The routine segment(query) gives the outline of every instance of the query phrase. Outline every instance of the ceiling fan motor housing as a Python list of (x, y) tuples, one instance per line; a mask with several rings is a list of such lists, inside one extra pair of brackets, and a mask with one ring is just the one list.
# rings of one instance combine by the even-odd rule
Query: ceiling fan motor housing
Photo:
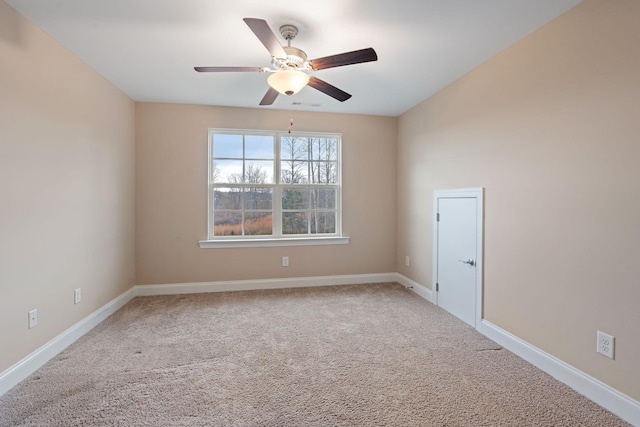
[(305, 52), (295, 47), (289, 46), (283, 46), (283, 48), (287, 54), (287, 58), (272, 58), (272, 62), (274, 66), (277, 70), (300, 69), (306, 69), (307, 60), (307, 56)]
[(304, 64), (307, 59), (306, 53), (300, 49), (290, 46), (285, 46), (284, 49), (287, 54), (287, 61), (288, 65), (295, 65), (297, 68)]

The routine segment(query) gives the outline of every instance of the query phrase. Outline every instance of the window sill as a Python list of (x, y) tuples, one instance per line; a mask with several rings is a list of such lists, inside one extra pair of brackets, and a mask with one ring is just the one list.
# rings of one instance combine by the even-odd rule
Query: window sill
[(235, 248), (258, 247), (303, 246), (330, 245), (341, 245), (349, 243), (350, 237), (342, 236), (332, 236), (328, 237), (315, 237), (293, 238), (279, 238), (251, 239), (203, 240), (199, 241), (199, 248)]

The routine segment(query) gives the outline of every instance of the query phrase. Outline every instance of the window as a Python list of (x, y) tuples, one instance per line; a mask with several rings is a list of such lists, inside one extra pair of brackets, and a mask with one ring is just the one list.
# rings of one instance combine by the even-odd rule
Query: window
[[(328, 240), (341, 236), (341, 166), (340, 162), (341, 138), (338, 134), (306, 133), (284, 133), (260, 131), (246, 131), (211, 129), (209, 135), (209, 220), (208, 241), (200, 243), (215, 242), (265, 242), (301, 240)], [(346, 243), (347, 241), (333, 241), (333, 243)]]

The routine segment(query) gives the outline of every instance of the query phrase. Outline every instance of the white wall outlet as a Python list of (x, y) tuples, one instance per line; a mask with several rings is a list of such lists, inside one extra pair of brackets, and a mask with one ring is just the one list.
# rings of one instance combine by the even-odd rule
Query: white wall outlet
[(405, 262), (406, 266), (410, 266), (410, 257), (408, 256), (405, 257)]
[(28, 328), (30, 329), (38, 325), (38, 318), (37, 309), (34, 309), (28, 312)]
[(597, 352), (611, 359), (614, 359), (615, 337), (607, 334), (597, 330)]
[(289, 257), (287, 256), (283, 256), (282, 259), (282, 266), (284, 267), (288, 267), (289, 265)]
[(74, 289), (74, 304), (79, 304), (81, 301), (81, 288), (78, 288)]

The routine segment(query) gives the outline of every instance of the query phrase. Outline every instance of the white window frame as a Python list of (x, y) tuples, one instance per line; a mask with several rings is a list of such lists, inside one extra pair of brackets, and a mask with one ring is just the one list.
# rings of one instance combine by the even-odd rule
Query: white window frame
[[(310, 132), (285, 132), (257, 130), (209, 128), (207, 145), (208, 143), (207, 204), (207, 240), (198, 241), (200, 248), (258, 247), (323, 245), (349, 244), (349, 237), (342, 235), (342, 135), (338, 133)], [(258, 185), (273, 188), (272, 218), (273, 224), (273, 235), (263, 236), (213, 236), (213, 223), (214, 219), (212, 182), (213, 152), (213, 138), (214, 134), (232, 134), (274, 136), (274, 184)], [(291, 136), (337, 138), (337, 178), (335, 184), (289, 184), (281, 183), (281, 138)], [(323, 188), (335, 188), (337, 192), (336, 199), (336, 232), (329, 234), (282, 235), (282, 215), (281, 198), (283, 189), (297, 186), (308, 188), (315, 186)]]

